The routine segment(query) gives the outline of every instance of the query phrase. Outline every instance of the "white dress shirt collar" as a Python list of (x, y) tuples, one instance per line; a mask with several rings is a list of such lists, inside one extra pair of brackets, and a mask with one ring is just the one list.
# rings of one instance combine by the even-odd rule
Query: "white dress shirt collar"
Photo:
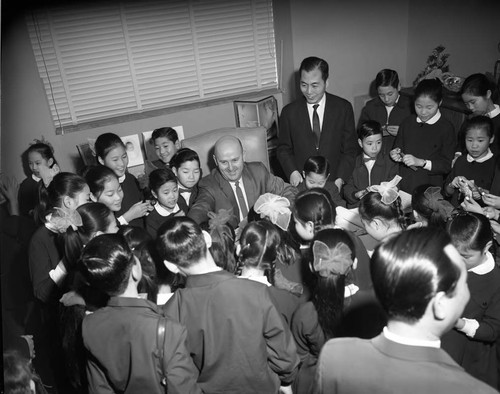
[(441, 340), (424, 340), (406, 337), (395, 334), (389, 331), (387, 325), (383, 330), (383, 334), (385, 338), (391, 341), (404, 345), (425, 347), (440, 348), (441, 344)]

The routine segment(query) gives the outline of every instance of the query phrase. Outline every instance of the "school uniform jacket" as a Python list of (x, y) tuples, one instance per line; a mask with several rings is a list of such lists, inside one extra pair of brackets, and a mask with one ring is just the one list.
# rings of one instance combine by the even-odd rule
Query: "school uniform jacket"
[(468, 374), (443, 350), (438, 348), (403, 345), (389, 340), (382, 334), (370, 340), (364, 340), (356, 338), (339, 338), (328, 341), (323, 347), (319, 359), (312, 393), (319, 394), (325, 393), (348, 394), (368, 393), (375, 394), (427, 394), (431, 393), (448, 394), (483, 394), (498, 393), (494, 389)]
[[(375, 121), (379, 122), (381, 126), (387, 125), (394, 126), (399, 126), (405, 118), (412, 114), (411, 100), (407, 97), (400, 95), (398, 100), (391, 111), (388, 118), (386, 108), (382, 101), (377, 97), (367, 102), (361, 113), (358, 125), (358, 129), (361, 124), (367, 121)], [(383, 137), (383, 151), (388, 154), (392, 148), (395, 140), (395, 136), (389, 135)]]
[(391, 181), (398, 172), (398, 163), (394, 162), (390, 157), (382, 152), (380, 152), (375, 161), (370, 174), (369, 173), (363, 159), (363, 153), (356, 158), (354, 170), (343, 189), (344, 197), (347, 202), (347, 208), (356, 208), (359, 204), (360, 200), (353, 195), (371, 185), (378, 185), (382, 182)]
[(354, 160), (359, 151), (355, 129), (355, 124), (352, 106), (348, 101), (325, 92), (326, 97), (325, 108), (319, 144), (317, 143), (315, 134), (313, 133), (310, 118), (308, 112), (306, 99), (302, 97), (284, 107), (279, 118), (280, 126), (279, 140), (277, 150), (277, 156), (285, 173), (289, 177), (295, 170), (302, 171), (305, 161), (311, 156), (321, 155), (328, 159), (331, 169), (331, 176), (333, 180), (340, 178), (347, 180), (351, 173), (354, 165)]
[[(116, 217), (119, 217), (128, 211), (132, 205), (143, 200), (143, 195), (140, 189), (139, 184), (136, 178), (131, 173), (126, 172), (124, 181), (121, 184), (123, 192), (123, 198), (122, 203), (121, 210), (116, 213)], [(138, 218), (133, 220), (128, 224), (139, 227), (144, 228), (144, 222), (143, 218)]]
[(178, 289), (163, 308), (167, 316), (185, 325), (188, 331), (188, 349), (200, 373), (198, 383), (205, 393), (276, 394), (281, 384), (286, 385), (291, 384), (296, 374), (299, 362), (294, 342), (289, 329), (270, 298), (266, 285), (253, 281), (241, 279), (225, 271), (221, 270), (204, 274), (188, 276), (185, 289)]
[(399, 165), (399, 174), (402, 178), (399, 185), (400, 189), (411, 194), (416, 187), (423, 184), (430, 184), (434, 186), (442, 187), (445, 177), (451, 169), (451, 163), (454, 156), (456, 142), (456, 138), (452, 124), (441, 115), (438, 121), (434, 124), (418, 123), (415, 116), (409, 116), (401, 125), (394, 146), (400, 148), (404, 154), (411, 154), (420, 159), (427, 160), (432, 162), (432, 170), (429, 171), (420, 167), (415, 171), (401, 163)]
[[(207, 212), (217, 212), (221, 209), (233, 210), (233, 219), (229, 222), (235, 229), (239, 223), (239, 210), (235, 194), (229, 182), (222, 176), (217, 168), (215, 168), (199, 182), (199, 193), (195, 202), (189, 211), (187, 216), (191, 218), (200, 224), (208, 220)], [(297, 192), (296, 188), (285, 182), (280, 178), (273, 175), (267, 169), (261, 162), (250, 162), (244, 164), (243, 172), (241, 177), (245, 190), (248, 203), (248, 209), (252, 208), (259, 196), (265, 193), (272, 193), (285, 197), (293, 204)]]
[(89, 394), (134, 393), (162, 394), (166, 392), (160, 384), (160, 367), (166, 372), (168, 383), (168, 393), (202, 393), (196, 383), (198, 373), (186, 348), (186, 328), (167, 318), (165, 331), (164, 362), (162, 367), (156, 354), (158, 348), (157, 341), (158, 322), (161, 317), (161, 312), (156, 305), (146, 300), (137, 298), (111, 297), (107, 306), (98, 310), (84, 318), (82, 326), (82, 334), (85, 347), (88, 351), (87, 370)]

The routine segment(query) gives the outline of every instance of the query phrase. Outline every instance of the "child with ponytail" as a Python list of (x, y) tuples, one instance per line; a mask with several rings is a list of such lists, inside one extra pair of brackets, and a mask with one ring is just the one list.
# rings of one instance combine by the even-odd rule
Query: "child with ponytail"
[(235, 273), (240, 277), (260, 282), (268, 286), (271, 298), (277, 309), (283, 317), (288, 325), (290, 325), (292, 316), (298, 305), (298, 298), (289, 292), (285, 290), (275, 287), (275, 283), (276, 261), (278, 257), (278, 249), (282, 241), (278, 230), (275, 225), (266, 220), (259, 220), (261, 221), (251, 222), (243, 229), (238, 246), (238, 265)]
[(354, 244), (347, 232), (341, 229), (328, 228), (320, 231), (315, 235), (312, 245), (313, 260), (311, 265), (311, 269), (316, 278), (315, 285), (312, 291), (311, 300), (301, 305), (294, 315), (292, 321), (292, 333), (296, 342), (298, 352), (301, 362), (299, 373), (294, 383), (293, 391), (297, 393), (307, 393), (315, 375), (317, 361), (321, 348), (327, 340), (338, 335), (342, 317), (345, 297), (349, 297), (359, 291), (358, 287), (346, 279), (355, 267), (356, 261), (354, 250)]
[(402, 177), (396, 176), (391, 182), (383, 182), (379, 185), (375, 185), (368, 188), (369, 192), (362, 199), (359, 206), (359, 213), (363, 224), (367, 233), (377, 241), (381, 241), (389, 234), (406, 230), (407, 226), (406, 221), (401, 204), (401, 199), (398, 193), (398, 189), (396, 186)]
[(484, 215), (476, 213), (463, 213), (454, 217), (446, 226), (452, 242), (464, 259), (468, 271), (467, 282), (470, 293), (470, 298), (461, 316), (456, 322), (454, 328), (442, 337), (442, 348), (448, 352), (454, 360), (464, 368), (466, 372), (496, 388), (498, 387), (498, 343), (500, 328), (500, 271), (491, 252), (494, 244), (493, 235), (489, 221)]

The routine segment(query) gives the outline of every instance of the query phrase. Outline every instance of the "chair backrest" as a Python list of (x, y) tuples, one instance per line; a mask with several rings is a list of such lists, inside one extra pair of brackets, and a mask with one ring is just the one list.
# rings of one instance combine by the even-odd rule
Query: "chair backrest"
[(200, 158), (200, 165), (202, 170), (203, 176), (207, 175), (215, 166), (213, 158), (215, 142), (221, 137), (225, 135), (231, 135), (239, 138), (245, 151), (246, 162), (256, 161), (260, 161), (270, 170), (267, 141), (267, 133), (266, 129), (262, 127), (256, 128), (232, 128), (225, 128), (208, 131), (199, 135), (181, 140), (181, 146), (189, 148), (197, 152)]

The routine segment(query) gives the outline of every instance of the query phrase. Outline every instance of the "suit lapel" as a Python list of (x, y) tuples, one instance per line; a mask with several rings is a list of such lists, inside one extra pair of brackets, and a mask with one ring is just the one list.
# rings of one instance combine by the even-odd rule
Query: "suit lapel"
[(231, 186), (227, 180), (223, 178), (219, 171), (217, 169), (216, 171), (217, 181), (223, 194), (225, 195), (230, 202), (233, 208), (233, 212), (239, 219), (239, 210), (235, 195)]
[(254, 178), (252, 177), (250, 171), (245, 163), (244, 168), (242, 175), (242, 180), (245, 190), (247, 200), (248, 204), (248, 209), (252, 208), (256, 201), (259, 196), (258, 194), (256, 182)]

